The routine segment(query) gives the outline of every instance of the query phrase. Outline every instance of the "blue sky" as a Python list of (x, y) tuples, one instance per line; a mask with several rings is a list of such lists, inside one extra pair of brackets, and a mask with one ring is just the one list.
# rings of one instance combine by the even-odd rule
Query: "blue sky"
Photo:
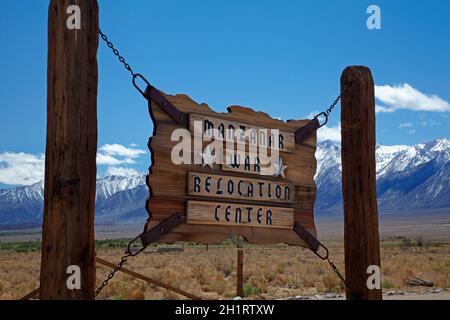
[[(377, 87), (377, 104), (383, 112), (377, 113), (377, 141), (382, 144), (413, 144), (441, 137), (449, 138), (450, 120), (450, 1), (314, 1), (198, 1), (100, 0), (100, 25), (136, 71), (143, 73), (155, 86), (168, 93), (186, 93), (198, 102), (205, 102), (218, 111), (225, 111), (227, 105), (245, 105), (284, 119), (304, 118), (328, 106), (338, 93), (340, 73), (347, 65), (365, 65), (371, 68)], [(48, 1), (44, 0), (3, 1), (0, 16), (1, 50), (0, 75), (0, 186), (31, 183), (43, 175), (43, 155), (45, 151), (47, 29), (47, 13)], [(152, 130), (152, 124), (147, 112), (146, 102), (131, 85), (129, 76), (104, 44), (99, 45), (99, 154), (109, 158), (99, 165), (99, 174), (145, 172), (150, 163), (146, 145)], [(366, 26), (367, 8), (372, 3), (381, 8), (381, 30), (369, 30)], [(333, 114), (328, 128), (322, 130), (321, 137), (336, 139), (338, 132), (339, 110)]]

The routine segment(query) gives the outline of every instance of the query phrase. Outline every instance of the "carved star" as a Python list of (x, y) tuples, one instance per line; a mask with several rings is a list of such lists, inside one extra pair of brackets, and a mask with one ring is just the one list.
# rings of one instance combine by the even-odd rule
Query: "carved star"
[(274, 176), (277, 177), (281, 175), (284, 179), (285, 177), (285, 176), (284, 172), (287, 167), (288, 166), (283, 165), (282, 159), (280, 158), (279, 158), (278, 162), (274, 164), (275, 169), (275, 173)]
[(213, 169), (213, 165), (215, 161), (216, 156), (215, 155), (213, 156), (209, 147), (208, 145), (205, 149), (200, 155), (202, 157), (203, 161), (203, 167), (210, 166), (211, 169)]

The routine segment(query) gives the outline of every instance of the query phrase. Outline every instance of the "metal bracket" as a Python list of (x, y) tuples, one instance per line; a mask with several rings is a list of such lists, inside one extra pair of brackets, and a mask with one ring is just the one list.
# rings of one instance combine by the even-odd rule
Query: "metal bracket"
[(185, 222), (186, 217), (183, 215), (177, 212), (161, 222), (150, 230), (140, 235), (139, 237), (144, 248), (148, 245), (180, 224)]
[(187, 122), (187, 114), (178, 110), (159, 90), (152, 86), (153, 85), (148, 84), (146, 89), (143, 94), (149, 102), (153, 101), (164, 111), (176, 122), (181, 125), (186, 126)]
[[(317, 130), (321, 127), (327, 122), (328, 118), (325, 113), (322, 113), (317, 116), (305, 126), (298, 129), (295, 133), (295, 142), (298, 144), (302, 142), (308, 138), (313, 132)], [(326, 119), (325, 123), (321, 124), (320, 123), (318, 117), (322, 115), (322, 114), (325, 115)]]
[[(317, 256), (323, 260), (327, 260), (329, 256), (329, 252), (327, 248), (318, 240), (310, 233), (298, 222), (296, 222), (294, 228), (294, 230), (301, 239), (306, 242), (306, 243), (309, 247)], [(319, 254), (319, 249), (322, 247), (325, 251), (325, 255), (323, 255)]]

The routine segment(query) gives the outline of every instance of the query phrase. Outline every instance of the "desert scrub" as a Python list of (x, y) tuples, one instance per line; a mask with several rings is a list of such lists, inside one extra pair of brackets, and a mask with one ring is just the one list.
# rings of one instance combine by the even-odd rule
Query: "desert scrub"
[(7, 243), (0, 243), (0, 250), (5, 251), (20, 252), (24, 253), (25, 252), (37, 252), (41, 250), (41, 242), (35, 241), (31, 242), (27, 242)]
[(255, 296), (260, 295), (260, 292), (259, 288), (255, 286), (250, 283), (247, 283), (243, 285), (243, 296), (246, 297)]
[(334, 274), (326, 274), (321, 276), (322, 283), (323, 285), (323, 289), (327, 292), (333, 292), (338, 293), (342, 291), (343, 289), (343, 284), (341, 280)]
[(445, 261), (442, 263), (442, 269), (448, 271), (450, 271), (450, 259)]
[[(169, 252), (162, 254), (156, 252), (153, 247), (138, 256), (129, 259), (124, 267), (207, 299), (233, 298), (236, 293), (236, 246), (229, 246), (209, 246), (208, 252), (204, 246), (185, 246), (185, 252)], [(244, 276), (249, 300), (263, 295), (267, 298), (284, 298), (297, 295), (307, 295), (319, 292), (332, 292), (342, 288), (339, 280), (326, 263), (320, 260), (308, 251), (298, 247), (264, 246), (244, 246)], [(406, 281), (410, 275), (434, 282), (436, 287), (450, 288), (450, 245), (445, 243), (431, 245), (427, 242), (421, 247), (415, 246), (407, 250), (401, 249), (401, 238), (381, 243), (381, 264), (383, 287), (390, 290), (414, 291), (421, 289), (406, 287)], [(10, 243), (2, 246), (8, 246), (9, 250), (0, 250), (0, 299), (17, 299), (39, 286), (40, 251), (26, 251), (34, 247), (37, 243), (27, 243), (20, 246), (25, 252), (12, 251)], [(148, 299), (186, 299), (181, 296), (125, 275), (119, 272), (104, 289), (98, 298), (103, 299)], [(104, 241), (101, 245), (102, 249), (97, 251), (98, 256), (116, 264), (123, 254), (123, 248), (116, 248), (114, 242)], [(334, 261), (340, 270), (344, 271), (343, 243), (327, 243)], [(97, 286), (112, 269), (97, 265)]]
[(382, 288), (385, 289), (391, 289), (395, 286), (394, 285), (391, 280), (387, 279), (383, 279), (382, 282)]

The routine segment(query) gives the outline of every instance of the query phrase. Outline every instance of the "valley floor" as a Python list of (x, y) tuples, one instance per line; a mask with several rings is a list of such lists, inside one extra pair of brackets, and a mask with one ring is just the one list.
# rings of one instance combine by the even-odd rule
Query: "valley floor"
[[(343, 286), (327, 264), (306, 249), (283, 246), (264, 247), (244, 246), (244, 294), (246, 299), (288, 299), (300, 296), (310, 299), (339, 298), (339, 294), (343, 295)], [(129, 260), (126, 265), (127, 268), (205, 298), (214, 299), (229, 299), (235, 297), (236, 269), (236, 248), (232, 245), (225, 246), (176, 246), (184, 251), (160, 253), (157, 247), (150, 248), (144, 253)], [(410, 239), (404, 238), (400, 240), (382, 242), (382, 282), (385, 293), (391, 292), (385, 299), (407, 299), (422, 298), (433, 299), (445, 296), (445, 292), (450, 286), (450, 245), (435, 243), (417, 243)], [(28, 250), (23, 246), (10, 244), (10, 248), (3, 247), (0, 251), (0, 299), (17, 299), (38, 287), (40, 255), (40, 251), (32, 247)], [(99, 299), (179, 299), (183, 297), (163, 289), (149, 285), (144, 282), (119, 273), (104, 290)], [(110, 242), (102, 242), (97, 251), (98, 256), (116, 264), (119, 260), (123, 250), (114, 246), (122, 247), (124, 243)], [(409, 274), (433, 282), (436, 288), (446, 289), (431, 295), (429, 288), (409, 287), (405, 284)], [(326, 242), (330, 249), (332, 261), (343, 271), (343, 247), (341, 243)], [(110, 269), (103, 266), (98, 266), (97, 273), (98, 284), (106, 277)]]
[[(382, 268), (382, 282), (385, 299), (449, 299), (450, 277), (450, 216), (446, 214), (437, 214), (430, 217), (399, 215), (383, 216), (380, 223)], [(306, 249), (287, 246), (261, 246), (245, 245), (244, 250), (244, 294), (246, 299), (343, 299), (343, 286), (328, 265)], [(181, 251), (160, 250), (168, 246), (149, 247), (141, 256), (130, 258), (125, 267), (205, 298), (214, 299), (230, 299), (235, 296), (236, 272), (236, 248), (234, 244), (214, 246), (178, 244), (174, 247)], [(39, 230), (0, 231), (0, 299), (17, 299), (38, 287), (39, 283), (40, 243), (34, 240), (39, 240)], [(119, 273), (100, 295), (99, 299), (181, 299), (181, 296)], [(322, 217), (316, 219), (320, 239), (330, 248), (331, 258), (343, 272), (344, 263), (342, 236), (342, 219), (335, 217)], [(97, 227), (97, 239), (132, 238), (142, 229), (142, 225)], [(117, 264), (127, 240), (98, 240), (97, 256)], [(434, 288), (410, 287), (405, 284), (410, 275), (434, 282)], [(111, 269), (99, 265), (96, 273), (98, 285), (106, 276)]]

